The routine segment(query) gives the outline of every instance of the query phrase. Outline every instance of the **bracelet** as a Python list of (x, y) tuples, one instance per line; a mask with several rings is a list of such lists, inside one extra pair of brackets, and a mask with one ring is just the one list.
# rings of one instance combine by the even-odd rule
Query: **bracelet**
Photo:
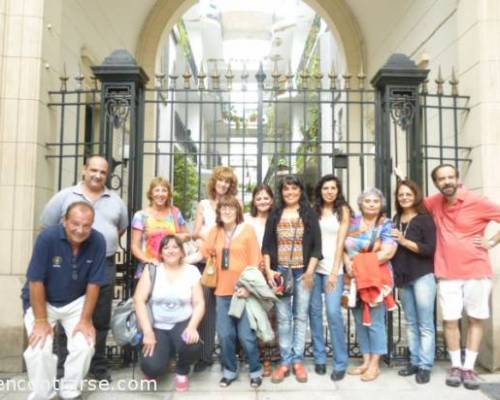
[(488, 240), (488, 245), (491, 247), (489, 248), (493, 248), (496, 244), (496, 243), (493, 239), (489, 239), (491, 240)]
[(42, 322), (46, 322), (49, 320), (46, 318), (36, 318), (35, 321), (35, 323)]

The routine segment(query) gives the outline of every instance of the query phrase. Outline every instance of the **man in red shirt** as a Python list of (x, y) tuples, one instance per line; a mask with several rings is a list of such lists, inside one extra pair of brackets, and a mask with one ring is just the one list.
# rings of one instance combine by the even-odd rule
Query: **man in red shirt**
[[(477, 194), (462, 188), (459, 182), (459, 173), (453, 165), (443, 164), (436, 167), (430, 174), (439, 193), (429, 197), (424, 201), (428, 209), (433, 215), (437, 230), (437, 246), (435, 256), (435, 274), (439, 281), (439, 300), (445, 327), (445, 336), (452, 365), (446, 377), (446, 384), (457, 388), (462, 382), (467, 389), (479, 389), (479, 383), (474, 368), (483, 332), (483, 320), (489, 318), (489, 297), (492, 285), (491, 280), (493, 273), (489, 258), (488, 251), (500, 241), (500, 232), (488, 240), (484, 238), (484, 232), (490, 221), (500, 222), (500, 206)], [(464, 309), (469, 319), (464, 364), (461, 360), (460, 335), (458, 322)]]

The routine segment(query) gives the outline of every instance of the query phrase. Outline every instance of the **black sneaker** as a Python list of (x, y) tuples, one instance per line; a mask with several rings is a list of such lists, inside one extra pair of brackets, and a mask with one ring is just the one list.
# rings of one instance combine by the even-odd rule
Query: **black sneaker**
[(468, 369), (464, 369), (463, 371), (462, 369), (462, 381), (465, 388), (471, 390), (475, 390), (479, 389), (479, 381), (477, 373), (473, 370)]
[(96, 380), (99, 381), (104, 381), (110, 383), (112, 382), (112, 379), (110, 375), (107, 371), (94, 371), (96, 372), (91, 372), (92, 377)]
[(255, 389), (261, 386), (262, 382), (262, 378), (260, 377), (250, 378), (250, 386)]
[(409, 365), (402, 369), (398, 371), (398, 375), (404, 377), (410, 376), (415, 374), (418, 372), (419, 368), (413, 365), (409, 364)]
[(223, 388), (225, 388), (231, 385), (232, 382), (236, 380), (236, 378), (232, 379), (231, 379), (224, 377), (219, 381), (219, 386)]
[(323, 375), (326, 374), (326, 365), (324, 364), (315, 364), (315, 373), (319, 375)]
[(446, 385), (453, 387), (459, 387), (462, 382), (462, 372), (461, 368), (455, 367), (451, 367), (453, 368), (448, 369), (446, 379), (445, 381)]
[(346, 372), (345, 370), (341, 370), (339, 371), (333, 370), (330, 376), (331, 380), (333, 381), (337, 381), (342, 380), (345, 376)]
[(431, 371), (427, 369), (425, 369), (419, 368), (418, 371), (415, 376), (415, 379), (417, 383), (422, 384), (428, 383), (430, 380)]

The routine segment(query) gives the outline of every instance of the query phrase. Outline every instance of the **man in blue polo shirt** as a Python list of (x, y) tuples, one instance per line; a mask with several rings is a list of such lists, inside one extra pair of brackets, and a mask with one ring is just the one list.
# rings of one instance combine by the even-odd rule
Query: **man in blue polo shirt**
[(94, 209), (88, 202), (78, 201), (68, 207), (62, 224), (51, 226), (42, 231), (37, 239), (27, 273), (27, 281), (22, 291), (23, 304), (26, 311), (24, 320), (29, 339), (29, 345), (24, 354), (25, 361), (32, 390), (29, 399), (49, 399), (55, 396), (55, 386), (57, 358), (52, 352), (53, 340), (53, 327), (58, 320), (62, 325), (68, 337), (68, 356), (65, 363), (65, 374), (59, 385), (59, 396), (64, 399), (74, 399), (80, 396), (82, 381), (88, 371), (93, 354), (96, 334), (92, 321), (92, 316), (98, 297), (101, 286), (108, 284), (106, 272), (106, 245), (103, 235), (92, 228), (94, 217)]
[[(97, 380), (110, 380), (106, 356), (106, 339), (108, 335), (114, 289), (116, 271), (115, 254), (118, 250), (120, 237), (125, 231), (128, 225), (128, 215), (126, 206), (118, 194), (110, 190), (105, 186), (109, 171), (109, 164), (103, 157), (95, 155), (87, 158), (83, 170), (83, 180), (76, 185), (66, 188), (55, 194), (45, 207), (41, 216), (41, 222), (44, 227), (60, 224), (68, 207), (75, 201), (87, 201), (93, 205), (95, 212), (93, 227), (105, 237), (107, 262), (106, 272), (110, 283), (101, 289), (93, 317), (93, 321), (96, 331), (96, 338), (95, 353), (91, 362), (90, 373)], [(58, 376), (61, 376), (66, 355), (66, 342), (64, 334), (60, 328), (56, 334), (57, 352), (59, 359)]]

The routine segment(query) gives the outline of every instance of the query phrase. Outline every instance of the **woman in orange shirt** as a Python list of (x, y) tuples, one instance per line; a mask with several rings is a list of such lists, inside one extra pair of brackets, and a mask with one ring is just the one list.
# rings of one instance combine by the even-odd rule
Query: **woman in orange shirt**
[(236, 197), (228, 196), (219, 200), (216, 209), (216, 226), (211, 229), (206, 240), (203, 244), (202, 251), (205, 257), (214, 257), (218, 277), (215, 291), (216, 299), (216, 328), (221, 348), (221, 361), (223, 368), (223, 376), (219, 383), (220, 387), (228, 387), (238, 376), (238, 364), (236, 354), (236, 346), (238, 339), (244, 350), (249, 363), (250, 383), (253, 388), (259, 387), (262, 382), (262, 370), (256, 333), (251, 328), (245, 311), (240, 319), (227, 315), (233, 294), (239, 297), (248, 297), (249, 293), (245, 288), (237, 288), (237, 282), (245, 267), (258, 265), (260, 260), (260, 250), (254, 229), (248, 224), (244, 223), (242, 209)]

